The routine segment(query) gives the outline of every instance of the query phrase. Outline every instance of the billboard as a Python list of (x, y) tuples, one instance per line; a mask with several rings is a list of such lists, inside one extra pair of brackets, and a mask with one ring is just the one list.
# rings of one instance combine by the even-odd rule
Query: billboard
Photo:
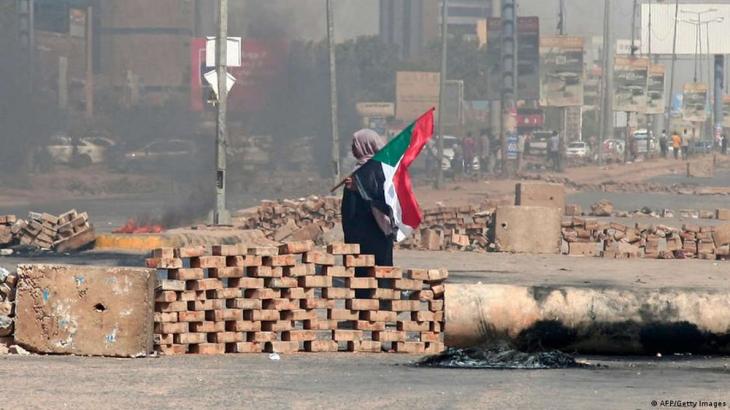
[(579, 106), (583, 104), (583, 53), (584, 41), (582, 37), (558, 36), (540, 37), (540, 105), (544, 107), (556, 107)]
[(708, 88), (707, 84), (701, 83), (688, 83), (684, 85), (683, 92), (683, 101), (682, 112), (684, 121), (697, 122), (704, 122), (707, 118), (706, 105)]
[(723, 98), (723, 114), (724, 112), (723, 121), (723, 127), (730, 128), (730, 95), (725, 95)]
[(396, 118), (410, 123), (419, 117), (425, 112), (430, 109), (438, 106), (440, 73), (434, 72), (398, 71), (396, 75)]
[[(675, 11), (675, 1), (667, 4), (643, 4), (641, 8), (641, 54), (672, 54), (674, 34), (675, 12), (678, 12), (676, 53), (680, 55), (694, 55), (698, 41), (702, 45), (701, 50), (703, 54), (707, 55), (707, 42), (709, 33), (709, 54), (730, 54), (730, 42), (725, 40), (730, 36), (730, 4), (710, 3), (700, 4), (696, 3), (690, 4), (684, 3), (679, 5), (679, 9)], [(706, 24), (701, 24), (701, 33), (697, 34), (697, 25), (691, 22), (697, 20), (697, 14), (701, 12), (701, 22), (713, 22)], [(651, 15), (651, 24), (648, 23)]]
[(647, 94), (648, 72), (650, 63), (649, 58), (625, 56), (615, 56), (614, 65), (614, 97), (613, 101), (614, 111), (631, 112), (645, 112), (647, 101)]
[[(539, 66), (540, 62), (539, 53), (539, 17), (518, 17), (518, 65), (517, 98), (524, 100), (539, 100)], [(486, 39), (488, 58), (488, 93), (487, 98), (492, 101), (501, 99), (502, 78), (501, 55), (502, 27), (500, 18), (489, 18), (486, 22)]]
[(648, 114), (664, 114), (666, 106), (665, 91), (665, 68), (663, 65), (655, 64), (650, 64), (647, 88), (647, 103), (645, 113)]

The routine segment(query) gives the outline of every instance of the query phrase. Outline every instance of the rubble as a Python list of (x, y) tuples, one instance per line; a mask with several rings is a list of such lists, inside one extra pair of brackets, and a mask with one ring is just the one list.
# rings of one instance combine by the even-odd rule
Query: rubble
[(602, 200), (598, 202), (591, 205), (591, 215), (596, 216), (604, 217), (613, 215), (614, 210), (614, 206), (610, 201), (606, 200)]
[[(148, 266), (158, 269), (159, 280), (155, 298), (155, 348), (163, 354), (215, 354), (264, 352), (275, 353), (351, 351), (376, 353), (384, 350), (408, 353), (437, 353), (443, 350), (444, 301), (445, 281), (449, 275), (444, 269), (423, 269), (405, 270), (395, 267), (377, 267), (371, 255), (359, 255), (359, 245), (335, 243), (324, 249), (316, 247), (313, 241), (287, 242), (279, 247), (249, 247), (242, 245), (157, 249), (147, 261)], [(356, 276), (356, 270), (366, 276)]]
[(60, 253), (76, 250), (85, 247), (94, 241), (95, 237), (94, 227), (89, 222), (87, 212), (79, 213), (74, 209), (57, 216), (47, 213), (30, 212), (27, 220), (18, 218), (14, 215), (0, 216), (0, 248), (7, 248), (18, 246), (46, 250), (53, 250)]
[(16, 273), (12, 273), (0, 267), (0, 349), (4, 350), (14, 344), (15, 314), (15, 302), (16, 290), (18, 279)]

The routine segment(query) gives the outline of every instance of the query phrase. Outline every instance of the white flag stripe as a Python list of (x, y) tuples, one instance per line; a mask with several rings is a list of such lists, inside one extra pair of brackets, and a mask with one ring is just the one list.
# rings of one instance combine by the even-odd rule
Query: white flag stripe
[(397, 193), (394, 184), (394, 176), (400, 164), (400, 162), (394, 167), (385, 163), (381, 163), (385, 178), (384, 187), (384, 195), (386, 203), (391, 207), (395, 219), (395, 223), (397, 227), (396, 237), (396, 241), (399, 242), (407, 238), (413, 232), (413, 228), (403, 223), (403, 218), (402, 211)]

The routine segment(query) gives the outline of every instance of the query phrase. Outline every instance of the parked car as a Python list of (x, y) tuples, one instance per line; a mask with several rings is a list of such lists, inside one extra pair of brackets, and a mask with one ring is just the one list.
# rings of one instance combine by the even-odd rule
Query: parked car
[(636, 145), (637, 154), (647, 155), (651, 156), (659, 151), (659, 148), (657, 140), (651, 134), (648, 130), (644, 129), (639, 129), (633, 133), (634, 142)]
[[(445, 135), (443, 138), (443, 156), (441, 162), (442, 170), (447, 173), (453, 172), (452, 167), (456, 152), (455, 148), (460, 142), (457, 137)], [(430, 141), (427, 147), (429, 154), (434, 158), (436, 158), (438, 154), (438, 141), (437, 137)], [(480, 167), (479, 159), (475, 157), (471, 165), (471, 170), (475, 171), (479, 171)]]
[(697, 140), (692, 144), (691, 148), (693, 153), (700, 154), (705, 154), (709, 153), (713, 151), (714, 147), (713, 141), (709, 140)]
[(127, 161), (148, 161), (153, 162), (158, 161), (184, 159), (192, 156), (196, 150), (195, 145), (192, 141), (172, 139), (173, 140), (160, 140), (151, 142), (140, 149), (128, 152), (124, 155)]
[(69, 164), (83, 166), (105, 162), (107, 158), (108, 151), (112, 149), (116, 144), (114, 141), (107, 137), (97, 136), (85, 137), (77, 139), (71, 137), (65, 134), (55, 134), (50, 138), (49, 143), (45, 148), (52, 161), (58, 164)]
[(591, 158), (591, 151), (589, 145), (585, 142), (579, 141), (575, 141), (569, 143), (566, 148), (566, 158), (587, 159)]

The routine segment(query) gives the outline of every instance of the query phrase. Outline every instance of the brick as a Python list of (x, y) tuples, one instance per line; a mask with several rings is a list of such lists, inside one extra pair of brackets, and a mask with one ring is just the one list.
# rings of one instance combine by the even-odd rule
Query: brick
[(443, 299), (441, 300), (429, 300), (428, 302), (429, 306), (429, 310), (434, 311), (443, 311), (444, 309), (444, 301)]
[(187, 281), (187, 290), (207, 290), (220, 289), (224, 287), (222, 283), (219, 279), (211, 278), (206, 279), (201, 279), (193, 281)]
[(343, 288), (324, 288), (322, 291), (322, 298), (327, 299), (350, 299), (355, 297), (355, 291), (351, 289)]
[(263, 344), (256, 342), (240, 342), (236, 344), (236, 353), (259, 353), (263, 352)]
[(273, 256), (278, 255), (278, 248), (276, 247), (272, 247), (261, 246), (257, 247), (249, 248), (247, 252), (248, 255), (263, 256)]
[(343, 330), (339, 329), (337, 330), (333, 330), (332, 333), (333, 339), (337, 341), (359, 341), (362, 337), (362, 331), (356, 330)]
[(154, 322), (158, 323), (165, 322), (177, 322), (178, 320), (178, 312), (155, 312), (154, 315)]
[(187, 302), (177, 301), (175, 302), (161, 302), (155, 303), (155, 311), (160, 312), (177, 312), (186, 311), (188, 308)]
[(277, 333), (273, 332), (253, 332), (247, 334), (247, 342), (257, 342), (261, 343), (264, 342), (268, 342), (277, 340)]
[(326, 288), (332, 286), (332, 277), (328, 276), (322, 276), (318, 275), (316, 276), (306, 276), (298, 278), (299, 284), (300, 287), (309, 288)]
[(293, 330), (289, 331), (282, 332), (282, 341), (293, 341), (300, 342), (316, 340), (317, 336), (316, 332), (312, 330)]
[[(205, 311), (186, 311), (184, 312), (178, 312), (178, 321), (183, 322), (201, 322), (205, 320)], [(188, 342), (191, 343), (198, 343), (196, 342)]]
[(261, 310), (243, 311), (243, 320), (260, 321), (277, 321), (280, 319), (280, 315), (279, 311), (275, 310), (265, 310)]
[(404, 279), (396, 279), (394, 282), (394, 288), (402, 290), (410, 290), (417, 291), (423, 289), (423, 282), (418, 280)]
[[(348, 350), (352, 348), (353, 351), (369, 353), (380, 353), (382, 350), (382, 343), (378, 341), (364, 340), (358, 342), (348, 342)], [(353, 343), (353, 346), (349, 346), (349, 343)]]
[(401, 269), (396, 267), (381, 267), (377, 266), (368, 270), (368, 276), (371, 277), (383, 279), (399, 279), (403, 277), (403, 273)]
[(599, 247), (601, 244), (594, 242), (570, 242), (569, 245), (569, 256), (597, 256), (599, 252)]
[[(282, 289), (282, 298), (289, 299), (297, 299), (314, 298), (314, 289), (307, 289), (296, 287), (298, 288), (294, 288)], [(327, 289), (327, 288), (322, 291)]]
[(243, 267), (227, 267), (223, 268), (212, 268), (208, 270), (210, 278), (243, 278), (246, 273)]
[(261, 330), (265, 332), (270, 332), (268, 331), (276, 332), (280, 332), (292, 330), (294, 328), (291, 321), (263, 321), (261, 324)]
[(355, 276), (355, 270), (352, 268), (347, 268), (343, 266), (324, 266), (323, 269), (323, 274), (327, 276), (336, 277), (349, 278)]
[(316, 299), (306, 298), (308, 299), (300, 299), (300, 307), (303, 309), (332, 309), (336, 308), (336, 300)]
[(155, 295), (155, 302), (172, 302), (177, 301), (177, 292), (171, 291), (157, 291)]
[(368, 310), (372, 311), (373, 310), (377, 311), (380, 307), (380, 301), (376, 299), (347, 299), (346, 302), (346, 309), (355, 310)]
[(311, 341), (304, 341), (304, 350), (308, 352), (337, 352), (339, 349), (338, 343), (334, 341), (330, 340), (315, 340)]
[(313, 275), (316, 273), (315, 266), (314, 264), (310, 264), (300, 264), (293, 266), (284, 267), (283, 276), (288, 277), (299, 277)]
[(431, 290), (432, 290), (434, 294), (434, 298), (438, 298), (443, 296), (445, 291), (445, 286), (442, 284), (438, 285), (431, 286)]
[(294, 266), (298, 264), (298, 260), (297, 256), (293, 255), (279, 255), (275, 256), (269, 256), (263, 257), (263, 264), (267, 266), (277, 267), (290, 266)]
[(150, 258), (154, 258), (171, 259), (175, 258), (175, 249), (173, 248), (160, 248), (152, 250)]
[(377, 289), (373, 289), (369, 291), (369, 297), (373, 299), (385, 300), (400, 299), (402, 292), (391, 289), (387, 289), (379, 288)]
[(210, 321), (238, 321), (243, 320), (243, 311), (234, 309), (218, 309), (220, 310), (205, 311), (205, 320)]
[(262, 305), (263, 309), (270, 310), (284, 311), (291, 310), (300, 310), (300, 304), (298, 300), (292, 300), (285, 298), (278, 298), (276, 299), (268, 299), (263, 301)]
[(334, 255), (332, 255), (319, 251), (311, 251), (303, 254), (303, 263), (312, 263), (318, 265), (335, 265), (335, 259)]
[(396, 312), (413, 311), (417, 311), (421, 310), (421, 302), (418, 300), (393, 300), (388, 302), (390, 306), (389, 310)]
[(329, 309), (326, 317), (330, 320), (344, 321), (357, 320), (361, 317), (358, 311), (354, 311), (346, 309)]
[(263, 260), (261, 256), (247, 255), (241, 256), (230, 256), (226, 257), (226, 265), (230, 267), (239, 267), (262, 266), (263, 264)]
[(716, 219), (724, 221), (730, 221), (730, 209), (726, 209), (718, 208), (720, 209), (716, 209), (715, 216)]
[(328, 320), (319, 319), (315, 320), (309, 320), (303, 322), (303, 328), (309, 330), (327, 330), (336, 329), (338, 322), (334, 320)]
[(238, 332), (218, 332), (212, 334), (212, 341), (215, 343), (234, 343), (243, 342), (245, 338), (243, 334)]
[(439, 281), (446, 280), (448, 277), (448, 271), (445, 269), (429, 269), (428, 272), (428, 281), (432, 282), (435, 281)]
[(404, 278), (416, 280), (428, 280), (429, 278), (429, 273), (427, 269), (410, 269), (405, 272)]
[(412, 312), (411, 317), (412, 320), (421, 322), (424, 321), (434, 321), (435, 319), (435, 313), (430, 311), (420, 311), (416, 312)]
[(188, 309), (198, 311), (205, 311), (225, 309), (226, 307), (225, 300), (195, 300), (197, 301), (188, 302)]
[(425, 349), (426, 347), (424, 342), (412, 342), (398, 341), (395, 346), (395, 351), (399, 353), (417, 354), (421, 354), (425, 353)]
[(245, 289), (244, 294), (245, 298), (264, 299), (275, 299), (281, 297), (281, 291), (277, 290), (264, 288), (265, 289)]
[(190, 258), (190, 268), (222, 268), (226, 267), (226, 258), (222, 256), (201, 256)]
[(299, 254), (308, 252), (314, 249), (314, 242), (309, 240), (304, 241), (289, 242), (279, 246), (279, 254)]
[(174, 343), (174, 335), (172, 334), (160, 335), (162, 334), (155, 334), (153, 338), (155, 346), (156, 345), (161, 345), (163, 344), (170, 345)]
[(406, 333), (401, 331), (373, 331), (372, 334), (372, 338), (374, 341), (385, 342), (402, 342), (406, 340)]
[(265, 279), (265, 286), (271, 288), (295, 288), (299, 286), (298, 278), (290, 277), (279, 277), (277, 278), (269, 278)]
[(441, 335), (440, 333), (424, 331), (425, 332), (421, 332), (420, 337), (420, 341), (423, 342), (428, 342), (437, 343), (441, 341)]
[(328, 245), (327, 252), (333, 255), (356, 255), (360, 253), (360, 245), (358, 244), (334, 243)]
[(147, 268), (164, 269), (175, 269), (182, 268), (183, 264), (181, 259), (173, 258), (149, 258), (145, 261)]
[(163, 345), (159, 346), (159, 350), (162, 355), (180, 355), (188, 353), (188, 345)]
[(317, 319), (317, 315), (315, 311), (299, 309), (297, 310), (293, 310), (285, 311), (281, 312), (281, 316), (282, 320), (294, 321), (315, 320)]
[(169, 278), (175, 280), (183, 280), (181, 281), (205, 279), (205, 271), (201, 268), (184, 268), (182, 269), (169, 270)]
[(180, 322), (176, 323), (165, 322), (163, 323), (155, 323), (155, 333), (168, 334), (189, 333), (189, 327), (188, 323), (184, 323)]
[(374, 289), (378, 288), (378, 284), (377, 279), (373, 278), (346, 278), (345, 286), (351, 289)]
[(375, 267), (375, 259), (374, 255), (345, 255), (343, 258), (343, 264), (348, 267)]
[(182, 333), (174, 335), (174, 344), (192, 344), (207, 343), (207, 334), (203, 333)]
[(189, 349), (190, 353), (204, 355), (217, 355), (225, 353), (225, 344), (207, 343), (200, 343), (202, 344), (190, 345)]
[(262, 301), (263, 300), (259, 299), (236, 298), (234, 299), (231, 307), (236, 309), (247, 310), (253, 310), (262, 309), (263, 305)]
[(207, 292), (207, 299), (234, 299), (242, 297), (242, 290), (239, 288), (224, 288), (222, 289), (215, 289)]
[(360, 313), (360, 319), (363, 320), (371, 321), (394, 322), (397, 320), (397, 312), (383, 311), (364, 311)]
[(250, 266), (246, 268), (246, 270), (248, 275), (254, 277), (262, 278), (269, 277), (282, 276), (282, 272), (273, 270), (271, 266)]
[(246, 332), (257, 332), (261, 331), (261, 321), (255, 321), (243, 320), (245, 321), (225, 322), (225, 331)]
[(414, 332), (426, 332), (430, 331), (430, 322), (402, 321), (397, 321), (397, 331)]
[(356, 329), (364, 331), (383, 331), (387, 328), (385, 322), (373, 322), (361, 320), (356, 321)]
[(190, 331), (198, 333), (210, 333), (221, 332), (225, 331), (225, 322), (200, 321), (202, 322), (198, 322), (190, 323)]
[(247, 278), (238, 278), (230, 279), (228, 282), (229, 287), (233, 288), (254, 289), (260, 289), (264, 288), (264, 278), (251, 278), (245, 277)]
[(212, 255), (217, 256), (234, 256), (239, 255), (239, 250), (237, 245), (213, 245), (211, 251), (212, 251)]

